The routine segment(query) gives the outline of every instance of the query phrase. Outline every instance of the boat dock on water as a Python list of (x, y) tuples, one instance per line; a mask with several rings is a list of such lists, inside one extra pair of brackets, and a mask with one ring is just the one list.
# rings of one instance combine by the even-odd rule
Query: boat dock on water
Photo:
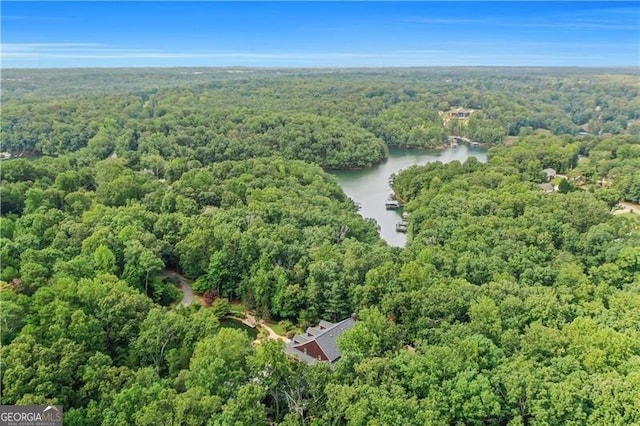
[(402, 220), (396, 224), (396, 232), (407, 232), (408, 228), (408, 222), (404, 220)]
[(401, 207), (399, 202), (395, 200), (389, 200), (385, 203), (385, 207), (387, 210), (391, 210), (398, 209)]

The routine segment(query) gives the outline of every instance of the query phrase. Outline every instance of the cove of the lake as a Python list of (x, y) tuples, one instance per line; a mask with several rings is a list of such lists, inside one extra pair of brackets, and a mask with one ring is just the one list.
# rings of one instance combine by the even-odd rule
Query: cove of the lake
[(392, 192), (389, 183), (389, 179), (392, 174), (397, 174), (402, 170), (414, 165), (421, 165), (438, 161), (445, 163), (457, 160), (463, 163), (468, 158), (474, 156), (481, 162), (486, 162), (487, 158), (486, 149), (462, 144), (458, 147), (439, 150), (410, 150), (390, 149), (388, 159), (383, 163), (367, 169), (331, 172), (337, 179), (345, 194), (361, 205), (360, 213), (364, 218), (374, 218), (380, 227), (380, 235), (389, 245), (402, 247), (406, 244), (407, 236), (403, 233), (396, 232), (395, 227), (396, 223), (401, 220), (401, 210), (385, 210), (385, 204)]

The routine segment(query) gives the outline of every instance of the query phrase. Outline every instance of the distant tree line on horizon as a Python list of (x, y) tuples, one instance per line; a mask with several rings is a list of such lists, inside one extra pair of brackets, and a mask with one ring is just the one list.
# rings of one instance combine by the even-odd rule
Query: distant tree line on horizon
[[(219, 70), (201, 74), (177, 70), (102, 70), (61, 72), (40, 70), (8, 70), (3, 77), (3, 116), (0, 140), (4, 150), (16, 155), (56, 155), (84, 148), (103, 159), (114, 153), (154, 166), (162, 174), (172, 160), (197, 161), (204, 165), (217, 161), (261, 157), (276, 153), (286, 158), (315, 162), (327, 169), (367, 167), (385, 159), (388, 148), (437, 148), (444, 145), (448, 135), (465, 136), (480, 143), (495, 145), (508, 136), (526, 135), (542, 128), (556, 134), (640, 134), (640, 100), (635, 76), (622, 73), (588, 73), (568, 74), (564, 71), (455, 69), (443, 70), (329, 73), (325, 72), (269, 73), (262, 71), (225, 72)], [(457, 106), (477, 110), (469, 120), (444, 123), (439, 114)], [(127, 91), (117, 88), (129, 80), (144, 82), (142, 88)], [(55, 90), (58, 84), (65, 86), (73, 82), (78, 84), (69, 95)], [(150, 82), (158, 79), (156, 88)]]

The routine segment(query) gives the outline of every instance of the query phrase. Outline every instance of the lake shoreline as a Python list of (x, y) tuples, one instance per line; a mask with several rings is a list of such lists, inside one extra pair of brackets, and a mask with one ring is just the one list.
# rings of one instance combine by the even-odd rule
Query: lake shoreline
[[(389, 151), (389, 154), (370, 166), (355, 166), (340, 168), (323, 168), (324, 171), (328, 173), (344, 171), (356, 171), (367, 170), (383, 164), (389, 160), (392, 156), (390, 152), (393, 151), (421, 152), (433, 154), (433, 153), (445, 151), (448, 149), (455, 149), (445, 144), (444, 144), (433, 147), (413, 146), (408, 146), (402, 147), (398, 146), (388, 147)], [(486, 144), (477, 145), (472, 148), (479, 148), (485, 150), (490, 147)], [(466, 144), (464, 144), (470, 146), (472, 145)]]
[[(334, 170), (327, 172), (337, 178), (338, 182), (344, 193), (360, 207), (359, 212), (363, 217), (374, 219), (380, 227), (379, 234), (390, 246), (402, 247), (406, 244), (407, 234), (396, 232), (396, 225), (401, 219), (402, 209), (386, 210), (385, 203), (394, 193), (389, 181), (390, 176), (414, 165), (423, 165), (438, 161), (444, 163), (455, 161), (463, 162), (470, 157), (475, 157), (482, 162), (487, 162), (487, 150), (481, 147), (462, 144), (455, 148), (450, 147), (443, 149), (407, 149), (391, 148), (386, 161), (370, 168), (353, 170)], [(404, 200), (398, 199), (402, 204), (406, 204)]]

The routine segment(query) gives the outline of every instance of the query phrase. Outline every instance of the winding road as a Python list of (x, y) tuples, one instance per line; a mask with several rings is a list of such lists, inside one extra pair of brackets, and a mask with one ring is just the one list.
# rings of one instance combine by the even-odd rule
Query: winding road
[(178, 306), (182, 306), (186, 307), (190, 306), (193, 302), (195, 296), (193, 291), (192, 286), (193, 281), (186, 278), (177, 272), (172, 270), (164, 270), (160, 275), (163, 277), (170, 277), (176, 279), (180, 285), (183, 296), (182, 300)]
[[(195, 296), (192, 286), (193, 281), (186, 278), (177, 272), (172, 270), (164, 270), (160, 275), (163, 277), (169, 277), (173, 278), (179, 282), (183, 296), (182, 300), (178, 306), (188, 307), (193, 303)], [(290, 341), (287, 337), (279, 335), (268, 325), (262, 320), (257, 320), (250, 312), (245, 312), (246, 319), (245, 321), (239, 320), (243, 322), (252, 323), (266, 330), (268, 334), (267, 339), (280, 340), (284, 341), (286, 343)]]
[(191, 284), (181, 279), (180, 284), (183, 293), (183, 297), (181, 302), (180, 305), (186, 307), (187, 307), (193, 302), (194, 294)]

